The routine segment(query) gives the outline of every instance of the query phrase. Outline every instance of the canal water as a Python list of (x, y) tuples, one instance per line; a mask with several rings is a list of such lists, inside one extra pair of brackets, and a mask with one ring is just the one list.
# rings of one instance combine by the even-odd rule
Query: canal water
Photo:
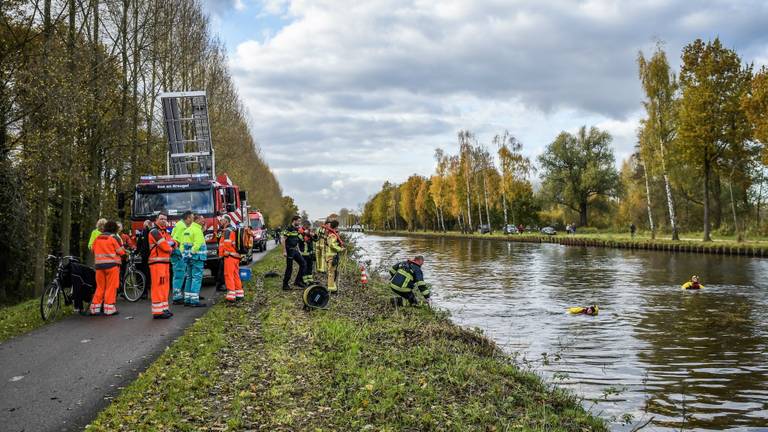
[[(584, 399), (584, 406), (610, 421), (614, 430), (627, 431), (653, 418), (645, 430), (768, 430), (768, 259), (564, 246), (553, 244), (530, 244), (488, 240), (356, 235), (361, 254), (375, 265), (392, 263), (420, 253), (425, 256), (424, 274), (433, 287), (435, 305), (449, 310), (454, 321), (462, 326), (480, 328), (523, 366), (532, 368), (558, 385), (571, 389)], [(601, 312), (595, 317), (566, 314), (567, 307), (598, 304)], [(683, 291), (679, 286), (693, 274), (699, 275), (705, 288), (698, 292)]]

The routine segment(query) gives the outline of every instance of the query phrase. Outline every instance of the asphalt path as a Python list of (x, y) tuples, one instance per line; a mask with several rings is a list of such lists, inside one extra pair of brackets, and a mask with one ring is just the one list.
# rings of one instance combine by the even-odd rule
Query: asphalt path
[[(127, 385), (151, 364), (185, 329), (209, 309), (172, 306), (173, 318), (166, 320), (152, 320), (149, 299), (131, 303), (118, 299), (119, 315), (112, 317), (84, 317), (75, 315), (0, 344), (0, 430), (4, 432), (36, 431), (66, 431), (81, 430)], [(201, 293), (209, 304), (220, 300), (222, 293), (215, 292), (214, 285), (204, 286)], [(253, 263), (264, 257), (265, 253), (254, 254)], [(275, 246), (270, 242), (269, 250)]]

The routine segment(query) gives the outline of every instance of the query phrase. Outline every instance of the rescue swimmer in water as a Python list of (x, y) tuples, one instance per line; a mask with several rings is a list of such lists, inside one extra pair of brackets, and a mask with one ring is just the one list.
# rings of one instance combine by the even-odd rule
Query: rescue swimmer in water
[(693, 275), (690, 280), (682, 285), (681, 288), (687, 290), (697, 290), (705, 287), (700, 283), (699, 278), (697, 275)]
[(571, 307), (567, 309), (570, 314), (581, 314), (585, 315), (594, 316), (598, 315), (599, 309), (597, 305), (590, 305), (592, 306), (578, 307)]

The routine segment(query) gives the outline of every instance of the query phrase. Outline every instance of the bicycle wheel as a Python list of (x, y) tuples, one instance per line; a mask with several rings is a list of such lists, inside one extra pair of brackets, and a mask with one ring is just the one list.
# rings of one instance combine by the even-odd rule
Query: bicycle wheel
[(41, 296), (40, 309), (41, 318), (45, 321), (52, 321), (57, 317), (61, 307), (60, 287), (57, 281), (53, 281), (45, 290)]
[(126, 273), (123, 288), (124, 298), (130, 302), (135, 302), (139, 300), (144, 293), (145, 287), (145, 277), (143, 273), (136, 269), (129, 269)]

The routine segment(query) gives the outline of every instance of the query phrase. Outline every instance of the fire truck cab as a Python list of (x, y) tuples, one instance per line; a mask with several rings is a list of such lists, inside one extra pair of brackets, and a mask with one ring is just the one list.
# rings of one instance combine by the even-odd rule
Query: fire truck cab
[(267, 247), (268, 234), (263, 215), (260, 211), (248, 211), (248, 223), (250, 228), (253, 241), (253, 245), (252, 249), (258, 252), (266, 251)]
[(251, 249), (249, 239), (244, 226), (245, 202), (246, 194), (233, 184), (226, 174), (220, 175), (215, 179), (208, 178), (207, 174), (186, 175), (143, 176), (134, 191), (132, 213), (131, 211), (132, 230), (136, 236), (141, 232), (145, 220), (149, 219), (163, 211), (169, 215), (169, 233), (185, 211), (190, 210), (205, 217), (205, 225), (204, 229), (208, 258), (205, 265), (215, 276), (218, 269), (218, 239), (220, 228), (219, 217), (227, 214), (238, 229), (238, 237), (239, 249), (247, 255), (243, 260), (249, 260), (251, 255), (245, 253)]

